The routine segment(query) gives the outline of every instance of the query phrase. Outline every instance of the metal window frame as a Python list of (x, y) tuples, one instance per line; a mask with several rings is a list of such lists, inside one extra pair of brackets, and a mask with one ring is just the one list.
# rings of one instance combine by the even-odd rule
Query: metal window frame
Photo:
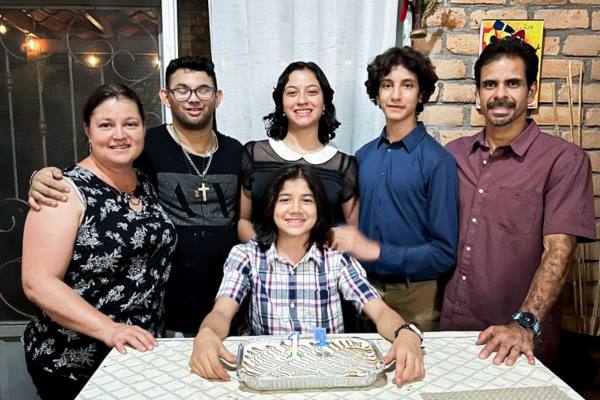
[[(161, 87), (166, 87), (165, 76), (165, 72), (169, 61), (178, 57), (178, 37), (177, 0), (161, 0), (161, 12), (162, 32), (159, 36), (160, 46), (162, 52), (161, 56), (160, 75)], [(171, 123), (172, 121), (171, 113), (169, 113), (166, 106), (162, 103), (162, 113), (163, 120), (167, 123)]]

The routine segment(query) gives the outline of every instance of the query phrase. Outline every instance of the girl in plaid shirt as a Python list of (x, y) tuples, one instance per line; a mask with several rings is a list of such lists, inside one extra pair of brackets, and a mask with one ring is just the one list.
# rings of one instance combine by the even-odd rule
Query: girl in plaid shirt
[(314, 327), (325, 327), (329, 333), (341, 333), (344, 329), (341, 308), (341, 296), (354, 304), (359, 312), (363, 312), (374, 321), (380, 334), (393, 343), (385, 359), (386, 363), (396, 360), (395, 384), (422, 377), (424, 373), (423, 355), (421, 349), (421, 335), (413, 330), (415, 325), (405, 323), (401, 316), (387, 306), (367, 280), (365, 271), (354, 258), (327, 247), (331, 239), (331, 216), (325, 191), (319, 178), (309, 165), (291, 164), (281, 168), (269, 184), (262, 201), (263, 217), (256, 223), (257, 239), (236, 246), (232, 249), (224, 267), (224, 276), (213, 309), (204, 320), (197, 335), (189, 364), (193, 371), (203, 377), (230, 380), (219, 359), (235, 362), (236, 357), (225, 349), (222, 342), (229, 332), (231, 322), (245, 296), (251, 295), (251, 328), (255, 335), (284, 334), (291, 332), (309, 333)]

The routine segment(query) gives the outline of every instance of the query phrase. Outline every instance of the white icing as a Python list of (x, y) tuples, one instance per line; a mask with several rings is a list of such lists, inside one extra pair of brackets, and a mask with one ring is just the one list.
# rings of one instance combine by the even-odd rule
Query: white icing
[(247, 376), (255, 377), (276, 378), (304, 377), (308, 376), (339, 377), (361, 377), (369, 375), (381, 367), (381, 360), (369, 342), (358, 338), (346, 338), (344, 339), (330, 339), (331, 345), (324, 347), (315, 346), (314, 341), (310, 340), (300, 340), (299, 353), (298, 357), (290, 356), (290, 350), (289, 341), (283, 340), (277, 342), (273, 341), (255, 342), (245, 346), (241, 369)]

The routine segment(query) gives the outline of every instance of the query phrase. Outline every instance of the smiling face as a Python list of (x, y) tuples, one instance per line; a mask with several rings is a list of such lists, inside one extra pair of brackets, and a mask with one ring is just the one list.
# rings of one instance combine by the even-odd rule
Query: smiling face
[(524, 61), (520, 58), (503, 56), (483, 66), (481, 70), (480, 87), (475, 91), (480, 104), (482, 113), (486, 120), (486, 124), (496, 127), (502, 127), (514, 124), (520, 126), (524, 124), (527, 116), (527, 106), (534, 98), (536, 91), (536, 82), (531, 87), (527, 86)]
[(113, 168), (131, 167), (134, 161), (141, 153), (143, 149), (145, 132), (145, 126), (136, 103), (128, 99), (111, 97), (99, 104), (92, 112), (89, 125), (83, 127), (92, 147), (91, 157), (97, 162)]
[(314, 195), (305, 179), (299, 178), (285, 181), (282, 188), (277, 197), (273, 214), (274, 222), (278, 229), (277, 235), (278, 239), (286, 239), (293, 238), (298, 240), (303, 245), (308, 242), (312, 228), (314, 227), (317, 221), (317, 208)]
[(396, 122), (416, 122), (416, 111), (417, 105), (420, 100), (420, 93), (418, 80), (416, 75), (401, 65), (396, 65), (390, 71), (380, 82), (377, 100), (379, 106), (383, 111), (385, 115), (387, 123)]
[(283, 91), (283, 110), (288, 120), (288, 127), (291, 129), (302, 129), (312, 127), (318, 128), (319, 121), (324, 109), (324, 98), (321, 87), (314, 73), (311, 70), (305, 69), (303, 70), (297, 70), (291, 73)]
[(209, 100), (200, 100), (193, 92), (187, 101), (178, 101), (170, 90), (177, 91), (193, 90), (203, 86), (206, 87), (214, 87), (214, 81), (206, 72), (180, 68), (173, 73), (169, 78), (169, 89), (161, 89), (160, 96), (163, 103), (171, 109), (173, 120), (180, 125), (187, 129), (194, 130), (199, 130), (209, 126), (212, 127), (214, 111), (218, 106), (222, 97), (222, 91), (216, 90)]

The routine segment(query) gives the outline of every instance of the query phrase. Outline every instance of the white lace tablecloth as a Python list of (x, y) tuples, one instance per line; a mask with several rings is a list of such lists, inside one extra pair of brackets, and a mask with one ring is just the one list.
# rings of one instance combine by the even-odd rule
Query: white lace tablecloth
[[(469, 397), (455, 397), (461, 392), (469, 393), (474, 398), (482, 398), (475, 391), (493, 389), (507, 389), (540, 387), (549, 391), (559, 389), (568, 399), (584, 399), (538, 361), (531, 367), (522, 356), (514, 367), (492, 365), (491, 360), (480, 360), (478, 356), (481, 346), (474, 345), (478, 332), (427, 332), (424, 343), (426, 349), (425, 359), (426, 377), (421, 381), (413, 382), (397, 387), (392, 384), (393, 372), (384, 373), (372, 386), (361, 388), (335, 389), (277, 392), (256, 392), (236, 380), (235, 372), (231, 372), (232, 380), (228, 382), (206, 380), (192, 373), (187, 365), (193, 344), (193, 339), (160, 339), (158, 348), (150, 352), (142, 353), (129, 349), (127, 354), (123, 355), (114, 350), (108, 355), (77, 398), (83, 400), (202, 399), (219, 399), (224, 400), (261, 399), (311, 400), (320, 399), (358, 400), (367, 399), (400, 399), (423, 400), (422, 393), (439, 393), (435, 398), (443, 398), (442, 393), (456, 393), (452, 399)], [(375, 334), (358, 335), (371, 340), (380, 348), (384, 356), (390, 343)], [(225, 341), (227, 348), (235, 354), (239, 344), (249, 338), (232, 336)]]

